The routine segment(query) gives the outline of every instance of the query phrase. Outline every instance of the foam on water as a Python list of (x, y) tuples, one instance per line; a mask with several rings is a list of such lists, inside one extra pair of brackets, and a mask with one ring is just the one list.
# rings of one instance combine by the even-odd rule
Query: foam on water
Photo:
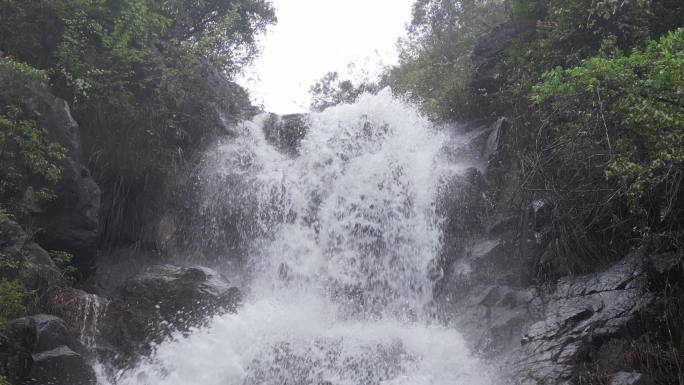
[(119, 375), (116, 384), (182, 385), (325, 384), (338, 385), (490, 385), (487, 368), (470, 355), (459, 332), (431, 320), (428, 309), (432, 294), (430, 271), (440, 247), (440, 217), (436, 212), (437, 191), (464, 165), (455, 164), (442, 154), (447, 138), (436, 130), (412, 107), (393, 98), (387, 89), (376, 96), (364, 95), (355, 104), (335, 107), (309, 117), (309, 131), (299, 147), (299, 156), (289, 156), (279, 152), (265, 140), (263, 129), (266, 115), (239, 126), (238, 135), (213, 149), (207, 156), (202, 185), (204, 199), (200, 209), (218, 215), (207, 224), (220, 234), (221, 218), (226, 212), (241, 219), (237, 233), (245, 243), (248, 239), (248, 280), (245, 302), (238, 312), (214, 317), (208, 326), (159, 344), (154, 354), (135, 368)]

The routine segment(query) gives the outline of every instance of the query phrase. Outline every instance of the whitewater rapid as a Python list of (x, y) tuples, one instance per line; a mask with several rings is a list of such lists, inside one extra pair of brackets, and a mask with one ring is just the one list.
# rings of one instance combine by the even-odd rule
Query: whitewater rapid
[(116, 385), (376, 385), (491, 385), (490, 369), (470, 354), (459, 332), (432, 319), (430, 306), (440, 244), (441, 217), (436, 211), (439, 192), (465, 166), (450, 159), (445, 150), (449, 137), (432, 126), (420, 113), (385, 90), (378, 95), (364, 95), (354, 104), (334, 107), (308, 116), (308, 131), (298, 148), (298, 155), (282, 153), (266, 140), (263, 128), (268, 115), (261, 115), (236, 127), (234, 135), (208, 152), (200, 178), (203, 198), (198, 207), (212, 218), (204, 230), (222, 234), (220, 216), (228, 212), (241, 219), (236, 233), (248, 244), (244, 282), (245, 300), (237, 313), (214, 316), (207, 326), (170, 339), (157, 346), (154, 353), (134, 368), (117, 374)]

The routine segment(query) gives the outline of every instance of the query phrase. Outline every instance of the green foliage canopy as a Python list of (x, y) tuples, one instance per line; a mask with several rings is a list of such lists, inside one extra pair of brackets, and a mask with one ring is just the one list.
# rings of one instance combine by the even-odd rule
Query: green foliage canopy
[(8, 321), (24, 314), (26, 309), (23, 303), (24, 297), (21, 286), (17, 281), (0, 278), (0, 326), (2, 326)]
[(684, 178), (684, 29), (678, 29), (656, 42), (651, 42), (644, 51), (635, 51), (628, 55), (618, 54), (614, 57), (594, 57), (587, 60), (581, 66), (565, 70), (559, 68), (545, 73), (544, 82), (535, 87), (534, 101), (545, 106), (546, 111), (555, 111), (556, 130), (560, 132), (574, 132), (590, 130), (597, 132), (606, 157), (605, 176), (614, 180), (620, 192), (627, 200), (631, 212), (638, 221), (639, 236), (649, 238), (658, 234), (668, 237), (668, 243), (677, 242), (682, 234), (678, 222), (684, 212), (682, 205), (683, 194), (681, 183)]
[(412, 20), (408, 28), (408, 37), (399, 43), (400, 64), (389, 70), (383, 81), (383, 85), (388, 85), (396, 92), (408, 95), (415, 101), (420, 103), (431, 117), (438, 120), (462, 119), (466, 116), (470, 107), (470, 99), (468, 84), (472, 71), (470, 56), (479, 36), (505, 20), (506, 10), (504, 1), (492, 0), (419, 0), (414, 3)]

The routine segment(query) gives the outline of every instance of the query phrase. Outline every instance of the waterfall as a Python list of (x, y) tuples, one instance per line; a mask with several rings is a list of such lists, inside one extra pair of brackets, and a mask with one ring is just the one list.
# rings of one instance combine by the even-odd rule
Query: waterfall
[(207, 214), (206, 228), (197, 230), (215, 237), (226, 236), (222, 217), (240, 218), (232, 234), (246, 244), (245, 299), (237, 313), (216, 316), (204, 327), (158, 344), (153, 355), (118, 377), (119, 385), (232, 385), (281, 384), (343, 385), (484, 385), (491, 384), (489, 369), (470, 354), (459, 332), (432, 319), (430, 308), (442, 219), (435, 209), (439, 190), (466, 165), (456, 163), (444, 148), (451, 138), (435, 128), (411, 106), (392, 97), (388, 89), (377, 95), (363, 95), (355, 104), (339, 106), (308, 116), (308, 132), (299, 145), (297, 155), (282, 153), (267, 141), (262, 128), (268, 116), (262, 115), (237, 127), (234, 135), (208, 152), (200, 178), (202, 194), (198, 209)]

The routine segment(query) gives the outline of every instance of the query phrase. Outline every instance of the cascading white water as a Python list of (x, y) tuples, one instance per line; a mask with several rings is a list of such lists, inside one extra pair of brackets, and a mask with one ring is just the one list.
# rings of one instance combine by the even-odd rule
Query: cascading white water
[(96, 338), (99, 319), (106, 309), (108, 303), (96, 295), (84, 293), (79, 297), (78, 308), (80, 316), (79, 337), (79, 341), (86, 347), (90, 349), (96, 349)]
[(238, 312), (214, 317), (208, 326), (160, 344), (153, 355), (116, 379), (118, 385), (233, 385), (278, 384), (385, 385), (490, 385), (488, 369), (469, 353), (459, 333), (430, 319), (428, 308), (432, 295), (431, 269), (440, 246), (440, 218), (436, 210), (437, 192), (463, 165), (453, 164), (443, 152), (446, 139), (410, 106), (393, 98), (388, 90), (376, 96), (364, 95), (354, 104), (335, 107), (309, 117), (309, 131), (300, 145), (298, 156), (287, 156), (268, 144), (263, 133), (264, 115), (242, 125), (236, 138), (231, 138), (208, 154), (204, 175), (203, 211), (241, 213), (240, 235), (250, 240), (246, 299)]

